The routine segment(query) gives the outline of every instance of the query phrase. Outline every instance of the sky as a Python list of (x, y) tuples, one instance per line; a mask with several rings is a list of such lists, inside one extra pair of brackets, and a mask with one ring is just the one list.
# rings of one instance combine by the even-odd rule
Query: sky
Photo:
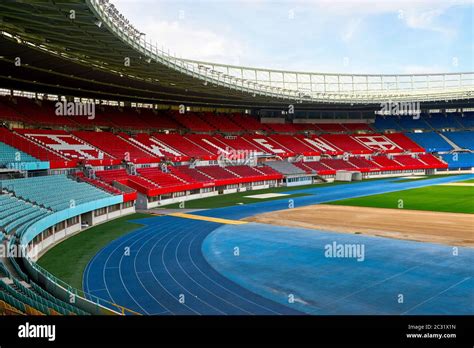
[(296, 71), (377, 74), (397, 74), (451, 72), (474, 72), (474, 0), (244, 0), (110, 0), (137, 28), (146, 34), (146, 38), (182, 58), (236, 65)]

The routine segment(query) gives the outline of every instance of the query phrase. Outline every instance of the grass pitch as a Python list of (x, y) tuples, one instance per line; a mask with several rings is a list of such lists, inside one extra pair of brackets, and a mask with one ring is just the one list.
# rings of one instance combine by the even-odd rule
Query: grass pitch
[(112, 241), (142, 226), (141, 224), (133, 223), (128, 220), (151, 217), (147, 214), (143, 214), (138, 213), (126, 216), (98, 225), (65, 240), (50, 250), (43, 256), (39, 259), (38, 264), (58, 278), (64, 281), (73, 287), (78, 289), (82, 289), (82, 283), (83, 273), (90, 260), (104, 247)]
[(412, 189), (389, 193), (373, 195), (364, 197), (341, 200), (328, 203), (329, 204), (351, 206), (359, 206), (366, 207), (404, 209), (445, 212), (474, 214), (474, 187), (464, 186), (445, 186), (435, 185), (422, 188)]

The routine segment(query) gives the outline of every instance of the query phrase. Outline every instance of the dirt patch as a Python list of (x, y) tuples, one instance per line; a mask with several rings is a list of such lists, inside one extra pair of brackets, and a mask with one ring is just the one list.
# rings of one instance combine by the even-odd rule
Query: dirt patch
[(305, 207), (266, 213), (243, 219), (247, 221), (285, 226), (289, 226), (349, 233), (356, 233), (393, 238), (446, 244), (451, 245), (474, 247), (474, 215), (470, 214), (448, 213), (407, 210), (325, 205), (314, 205)]

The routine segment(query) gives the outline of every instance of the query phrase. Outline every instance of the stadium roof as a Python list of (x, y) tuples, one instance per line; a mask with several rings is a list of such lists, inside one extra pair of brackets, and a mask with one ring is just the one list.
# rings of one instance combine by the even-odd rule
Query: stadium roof
[(442, 103), (453, 106), (472, 102), (474, 90), (474, 73), (435, 74), (423, 75), (362, 75), (328, 74), (269, 70), (219, 64), (182, 59), (172, 56), (146, 41), (146, 36), (136, 34), (130, 27), (127, 20), (110, 7), (107, 1), (90, 0), (26, 1), (19, 2), (0, 2), (0, 87), (61, 95), (155, 103), (173, 103), (189, 105), (241, 107), (250, 108), (280, 108), (297, 103), (299, 108), (341, 108), (360, 109), (374, 107), (388, 101), (418, 101), (431, 105)]

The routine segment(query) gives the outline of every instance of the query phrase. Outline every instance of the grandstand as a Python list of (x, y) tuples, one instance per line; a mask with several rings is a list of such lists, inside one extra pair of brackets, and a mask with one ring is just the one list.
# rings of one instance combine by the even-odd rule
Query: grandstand
[[(352, 172), (365, 179), (424, 174), (471, 172), (474, 166), (474, 115), (472, 111), (473, 73), (419, 75), (414, 83), (411, 75), (395, 75), (397, 87), (391, 87), (394, 75), (380, 75), (379, 82), (373, 82), (370, 75), (336, 75), (338, 82), (332, 82), (335, 75), (241, 68), (231, 76), (231, 66), (180, 59), (136, 39), (135, 32), (120, 17), (112, 16), (107, 2), (74, 0), (74, 7), (81, 24), (58, 14), (67, 13), (71, 2), (13, 2), (2, 6), (0, 42), (7, 55), (0, 57), (0, 86), (3, 94), (0, 99), (0, 242), (10, 250), (17, 246), (26, 246), (27, 255), (0, 257), (0, 314), (57, 315), (124, 314), (125, 308), (72, 288), (37, 265), (39, 255), (71, 235), (97, 224), (142, 210), (148, 210), (208, 197), (263, 189), (332, 183), (341, 172)], [(415, 100), (421, 103), (422, 117), (379, 114), (380, 104), (389, 98), (400, 101)], [(55, 102), (67, 102), (92, 104), (97, 109), (93, 118), (81, 115), (56, 115)], [(296, 74), (296, 81), (282, 87), (270, 78), (277, 74)], [(426, 87), (430, 81), (441, 77), (455, 85)], [(10, 62), (18, 55), (24, 56), (28, 64), (17, 68)], [(117, 56), (127, 54), (134, 63), (133, 67), (123, 66)], [(255, 70), (255, 81), (244, 79), (244, 71)], [(290, 103), (297, 106), (294, 114), (285, 113)], [(79, 297), (73, 305), (67, 301), (72, 293)], [(48, 27), (60, 28), (60, 40)], [(324, 81), (323, 91), (312, 81)], [(354, 85), (354, 79), (365, 81)]]

